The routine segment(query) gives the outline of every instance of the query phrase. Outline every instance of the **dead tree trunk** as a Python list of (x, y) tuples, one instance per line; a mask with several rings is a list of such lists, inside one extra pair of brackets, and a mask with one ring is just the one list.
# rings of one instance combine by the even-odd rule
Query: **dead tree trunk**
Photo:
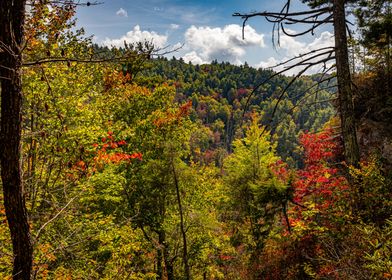
[(347, 36), (346, 31), (345, 6), (345, 0), (334, 0), (333, 13), (333, 17), (335, 41), (336, 70), (337, 74), (338, 94), (340, 115), (346, 164), (358, 167), (360, 158), (359, 148), (356, 133), (356, 124), (354, 114), (354, 109), (352, 91), (352, 87), (348, 54)]
[(21, 52), (24, 34), (25, 4), (25, 0), (9, 0), (0, 2), (0, 70), (1, 92), (0, 154), (1, 174), (4, 197), (4, 205), (7, 219), (11, 234), (13, 249), (13, 279), (18, 279), (28, 280), (31, 278), (32, 263), (32, 245), (30, 235), (27, 212), (24, 199), (21, 171), (21, 125), (22, 117), (21, 113), (22, 101), (22, 91), (21, 74), (22, 56)]

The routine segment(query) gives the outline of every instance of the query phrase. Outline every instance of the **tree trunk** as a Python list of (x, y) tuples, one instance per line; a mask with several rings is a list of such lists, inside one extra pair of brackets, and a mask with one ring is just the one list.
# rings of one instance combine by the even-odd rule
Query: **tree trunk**
[(190, 280), (190, 269), (188, 259), (187, 247), (187, 243), (186, 232), (184, 223), (183, 210), (181, 201), (181, 197), (179, 188), (179, 184), (177, 175), (173, 161), (172, 164), (174, 179), (176, 190), (177, 203), (178, 203), (180, 218), (180, 228), (182, 236), (183, 242), (183, 261), (185, 274), (185, 278), (186, 280)]
[(163, 261), (163, 248), (158, 248), (157, 251), (157, 272), (158, 278), (159, 280), (163, 280), (164, 279), (163, 274), (162, 259)]
[(159, 243), (162, 247), (164, 263), (165, 263), (165, 267), (167, 276), (167, 280), (173, 280), (174, 278), (174, 271), (172, 263), (170, 260), (169, 251), (168, 245), (167, 245), (165, 232), (161, 229), (158, 234), (159, 236)]
[(335, 47), (338, 94), (341, 124), (344, 144), (345, 159), (347, 164), (358, 167), (359, 165), (360, 156), (356, 133), (356, 127), (354, 113), (354, 109), (352, 93), (352, 88), (349, 63), (345, 15), (345, 0), (334, 0), (334, 5), (333, 9), (334, 21)]
[(13, 248), (13, 279), (20, 279), (27, 280), (31, 278), (32, 262), (32, 245), (30, 235), (27, 212), (24, 199), (21, 171), (21, 123), (22, 91), (21, 74), (22, 56), (21, 52), (24, 34), (23, 28), (25, 16), (25, 0), (2, 0), (0, 4), (0, 70), (1, 92), (0, 156), (1, 174), (4, 197), (4, 205), (7, 219), (10, 230)]

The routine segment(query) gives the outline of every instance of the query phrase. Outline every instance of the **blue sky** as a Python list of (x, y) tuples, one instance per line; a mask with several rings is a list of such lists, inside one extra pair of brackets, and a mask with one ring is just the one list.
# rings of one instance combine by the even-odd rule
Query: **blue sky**
[[(182, 57), (185, 61), (195, 63), (207, 63), (214, 59), (239, 64), (246, 62), (255, 67), (269, 67), (280, 61), (308, 50), (325, 46), (334, 42), (331, 34), (327, 27), (321, 30), (312, 37), (298, 38), (282, 37), (281, 46), (277, 51), (273, 49), (271, 38), (272, 25), (261, 18), (256, 18), (249, 20), (245, 33), (245, 41), (241, 37), (241, 18), (232, 17), (233, 12), (268, 11), (279, 11), (285, 0), (222, 0), (214, 1), (146, 0), (106, 0), (103, 4), (89, 7), (79, 7), (77, 12), (78, 26), (84, 28), (87, 34), (95, 36), (95, 42), (109, 46), (114, 45), (122, 45), (124, 40), (128, 42), (134, 42), (140, 40), (151, 40), (159, 47), (169, 46), (174, 47), (184, 44), (183, 49), (169, 56)], [(300, 9), (302, 4), (297, 0), (294, 4), (294, 9)]]

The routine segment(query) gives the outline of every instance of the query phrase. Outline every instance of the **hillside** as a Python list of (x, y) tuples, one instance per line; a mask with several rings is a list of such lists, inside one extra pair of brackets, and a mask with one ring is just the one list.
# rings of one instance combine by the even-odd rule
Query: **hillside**
[[(1, 175), (0, 210), (0, 279), (24, 280), (77, 279), (180, 280), (312, 280), (367, 280), (392, 278), (392, 135), (391, 15), (390, 1), (328, 1), (304, 0), (299, 8), (308, 9), (292, 13), (292, 1), (286, 0), (280, 13), (233, 14), (244, 20), (244, 27), (233, 24), (214, 28), (199, 25), (183, 26), (171, 20), (184, 20), (182, 16), (172, 17), (180, 1), (163, 1), (170, 9), (155, 6), (159, 1), (118, 1), (109, 2), (111, 7), (91, 16), (99, 30), (109, 26), (110, 34), (136, 17), (129, 17), (125, 9), (113, 10), (114, 4), (130, 5), (141, 13), (141, 20), (158, 20), (150, 14), (165, 14), (155, 26), (166, 29), (162, 34), (136, 26), (118, 39), (106, 39), (99, 45), (93, 43), (98, 38), (86, 37), (84, 31), (75, 27), (75, 15), (101, 3), (77, 1), (14, 1), (0, 1), (0, 163)], [(304, 72), (320, 62), (325, 72), (296, 79), (268, 69), (255, 69), (246, 64), (239, 66), (209, 58), (216, 56), (237, 62), (251, 48), (267, 50), (262, 33), (245, 24), (254, 16), (263, 16), (275, 23), (283, 44), (288, 42), (293, 59)], [(181, 59), (162, 57), (167, 49), (162, 46), (172, 34), (183, 35), (189, 44), (185, 49), (205, 64), (193, 65)], [(346, 14), (351, 14), (357, 18), (359, 38), (347, 38)], [(308, 44), (297, 39), (325, 24), (332, 26)], [(282, 28), (290, 24), (305, 26), (310, 23), (310, 27), (296, 34)], [(213, 5), (207, 13), (218, 13), (216, 1), (198, 1), (202, 8)], [(309, 52), (296, 56), (297, 48)], [(196, 20), (188, 14), (186, 21)]]
[[(274, 138), (278, 145), (277, 150), (279, 155), (287, 162), (297, 167), (300, 163), (300, 157), (298, 149), (298, 136), (305, 131), (318, 132), (330, 118), (336, 114), (332, 104), (334, 97), (333, 81), (329, 83), (325, 82), (317, 87), (318, 76), (301, 77), (283, 93), (283, 91), (292, 78), (281, 75), (268, 79), (274, 73), (270, 70), (257, 69), (250, 67), (246, 64), (242, 66), (214, 62), (207, 65), (197, 65), (187, 64), (173, 57), (169, 60), (162, 58), (151, 61), (146, 65), (148, 69), (137, 75), (136, 82), (143, 81), (147, 77), (158, 83), (168, 83), (176, 87), (176, 100), (180, 103), (190, 99), (194, 110), (191, 114), (192, 120), (199, 121), (208, 128), (210, 134), (214, 135), (214, 139), (210, 139), (210, 144), (204, 148), (210, 151), (220, 147), (230, 152), (232, 142), (236, 136), (241, 135), (241, 125), (248, 121), (252, 112), (261, 114), (261, 123), (276, 136)], [(256, 92), (252, 93), (252, 88), (263, 84)], [(275, 105), (282, 94), (282, 98), (275, 110)]]

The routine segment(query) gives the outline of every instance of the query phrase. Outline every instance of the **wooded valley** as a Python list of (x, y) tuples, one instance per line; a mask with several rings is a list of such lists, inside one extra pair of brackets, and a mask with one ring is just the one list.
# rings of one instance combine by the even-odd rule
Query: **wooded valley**
[[(213, 60), (210, 64), (195, 65), (155, 47), (151, 42), (126, 44), (121, 48), (110, 48), (95, 44), (74, 26), (77, 5), (94, 5), (74, 1), (0, 1), (1, 163), (2, 189), (0, 196), (0, 279), (301, 279), (392, 279), (392, 150), (391, 37), (392, 15), (389, 1), (303, 1), (313, 11), (331, 12), (330, 16), (336, 19), (336, 4), (356, 16), (360, 37), (348, 39), (348, 85), (353, 98), (342, 99), (342, 77), (338, 67), (318, 74), (291, 76), (271, 70)], [(360, 160), (356, 163), (345, 131), (349, 120), (354, 124), (355, 140), (359, 148)], [(348, 102), (354, 111), (342, 118), (343, 102)], [(338, 53), (328, 58), (337, 59)]]

